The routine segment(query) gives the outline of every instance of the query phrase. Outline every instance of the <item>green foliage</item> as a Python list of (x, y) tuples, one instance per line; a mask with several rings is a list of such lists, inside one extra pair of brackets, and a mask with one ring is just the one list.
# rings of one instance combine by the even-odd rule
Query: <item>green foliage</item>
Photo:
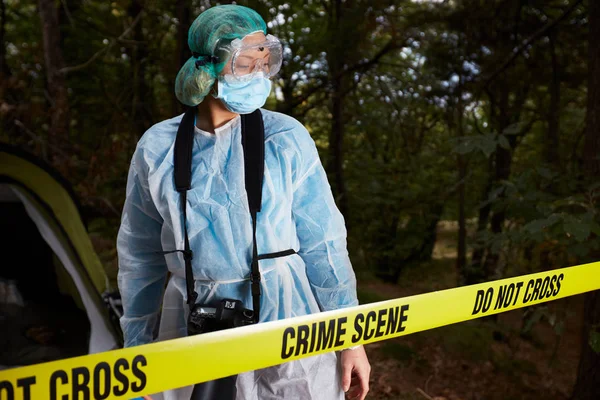
[(491, 133), (487, 133), (482, 135), (476, 135), (456, 138), (452, 140), (456, 144), (453, 151), (459, 154), (463, 155), (472, 153), (479, 150), (485, 157), (489, 157), (497, 150), (495, 149), (499, 146), (507, 150), (510, 146), (508, 141), (504, 135), (499, 135)]
[[(583, 182), (581, 160), (586, 101), (586, 8), (579, 7), (504, 65), (516, 47), (560, 15), (569, 5), (557, 0), (539, 4), (516, 2), (490, 2), (484, 7), (473, 7), (472, 2), (355, 1), (289, 1), (245, 0), (238, 3), (256, 9), (285, 46), (284, 64), (267, 107), (299, 118), (311, 132), (326, 167), (331, 156), (333, 82), (342, 76), (341, 94), (344, 99), (343, 169), (347, 188), (349, 241), (362, 266), (394, 282), (402, 269), (430, 270), (438, 220), (458, 218), (458, 159), (466, 163), (464, 217), (476, 223), (482, 210), (489, 208), (489, 217), (503, 216), (502, 228), (491, 230), (489, 219), (475, 235), (469, 236), (468, 250), (484, 249), (486, 256), (499, 256), (498, 275), (572, 264), (588, 258), (599, 248), (600, 226), (596, 206), (598, 186)], [(69, 91), (70, 137), (57, 151), (66, 154), (70, 164), (61, 168), (82, 198), (85, 213), (106, 225), (94, 227), (96, 234), (114, 240), (124, 197), (129, 162), (138, 139), (149, 126), (182, 112), (173, 92), (174, 77), (190, 52), (180, 40), (184, 26), (215, 1), (180, 2), (119, 0), (112, 2), (58, 2), (62, 54), (67, 67), (77, 67), (65, 74)], [(47, 86), (41, 24), (34, 1), (3, 0), (7, 7), (5, 43), (8, 77), (0, 85), (1, 139), (26, 148), (52, 161), (47, 141), (52, 112)], [(557, 104), (559, 146), (555, 163), (548, 160), (547, 139), (550, 123), (554, 57), (558, 69), (560, 98)], [(497, 178), (499, 155), (509, 153), (508, 176)], [(189, 21), (181, 20), (181, 6), (189, 11)], [(473, 273), (488, 274), (476, 265)]]
[[(519, 257), (520, 251), (532, 247), (541, 248), (551, 246), (548, 250), (552, 255), (557, 265), (569, 265), (584, 260), (593, 252), (600, 248), (598, 236), (600, 229), (598, 211), (596, 207), (598, 183), (591, 185), (583, 192), (574, 187), (571, 176), (556, 173), (546, 167), (539, 167), (534, 170), (525, 171), (502, 184), (490, 197), (494, 208), (503, 210), (511, 222), (502, 233), (482, 236), (483, 241), (498, 252), (512, 247), (512, 257)], [(499, 193), (504, 194), (500, 199)]]

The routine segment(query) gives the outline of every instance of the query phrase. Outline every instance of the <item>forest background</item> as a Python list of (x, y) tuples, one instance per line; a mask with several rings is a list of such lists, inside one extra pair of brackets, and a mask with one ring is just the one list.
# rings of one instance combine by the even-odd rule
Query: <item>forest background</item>
[[(362, 303), (600, 260), (600, 228), (598, 210), (600, 159), (600, 2), (589, 0), (462, 0), (428, 1), (339, 0), (303, 1), (249, 0), (236, 3), (256, 9), (268, 23), (269, 31), (284, 42), (284, 63), (266, 107), (293, 116), (306, 125), (317, 144), (338, 205), (347, 220), (349, 252), (358, 277)], [(29, 150), (53, 165), (71, 182), (79, 195), (94, 243), (114, 283), (117, 267), (115, 246), (130, 159), (139, 138), (153, 124), (184, 112), (172, 89), (178, 69), (191, 55), (187, 45), (187, 29), (201, 11), (222, 2), (191, 0), (122, 0), (112, 1), (68, 0), (0, 0), (0, 140)], [(503, 314), (490, 320), (465, 323), (367, 347), (374, 368), (369, 399), (600, 399), (600, 296), (596, 293)]]

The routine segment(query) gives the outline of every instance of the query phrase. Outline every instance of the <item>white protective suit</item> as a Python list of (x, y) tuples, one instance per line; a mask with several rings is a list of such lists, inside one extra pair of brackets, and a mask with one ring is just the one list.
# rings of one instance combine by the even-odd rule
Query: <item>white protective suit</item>
[[(314, 142), (307, 130), (295, 118), (261, 109), (265, 128), (265, 167), (262, 194), (262, 209), (257, 218), (257, 237), (258, 255), (292, 249), (298, 253), (280, 258), (260, 260), (262, 290), (260, 320), (269, 321), (357, 305), (356, 282), (346, 247), (346, 231), (343, 217), (336, 206)], [(152, 126), (140, 140), (132, 159), (127, 184), (127, 195), (117, 242), (119, 261), (118, 280), (125, 312), (121, 320), (126, 347), (150, 343), (159, 312), (167, 270), (173, 273), (165, 290), (158, 340), (165, 340), (185, 336), (187, 311), (184, 264), (181, 252), (158, 256), (157, 252), (184, 248), (184, 243), (179, 193), (174, 189), (173, 154), (176, 134), (182, 115)], [(241, 119), (239, 115), (212, 134), (196, 128), (192, 162), (192, 184), (187, 196), (187, 226), (191, 249), (194, 253), (192, 265), (198, 299), (196, 303), (205, 304), (224, 298), (240, 299), (248, 309), (253, 307), (249, 281), (252, 250), (252, 226), (244, 180), (244, 161), (241, 140)], [(343, 399), (340, 368), (335, 353), (329, 353), (239, 375), (237, 381), (237, 398), (241, 400), (292, 399)], [(189, 399), (189, 387), (164, 394), (167, 399)]]

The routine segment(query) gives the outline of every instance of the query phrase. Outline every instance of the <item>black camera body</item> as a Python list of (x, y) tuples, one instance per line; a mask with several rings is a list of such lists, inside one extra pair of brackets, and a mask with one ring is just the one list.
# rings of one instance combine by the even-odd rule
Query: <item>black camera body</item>
[(187, 323), (188, 336), (238, 327), (254, 324), (254, 311), (244, 308), (243, 303), (239, 300), (223, 299), (214, 307), (196, 304), (191, 308)]

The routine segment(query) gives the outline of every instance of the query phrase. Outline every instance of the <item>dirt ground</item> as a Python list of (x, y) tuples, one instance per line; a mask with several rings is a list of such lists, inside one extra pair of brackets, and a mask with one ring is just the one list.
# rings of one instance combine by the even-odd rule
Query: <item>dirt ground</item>
[[(540, 305), (499, 314), (497, 319), (478, 320), (457, 324), (368, 345), (366, 349), (372, 366), (371, 389), (367, 399), (422, 400), (481, 400), (568, 399), (576, 378), (581, 341), (583, 296), (576, 296)], [(385, 284), (375, 280), (359, 280), (359, 296), (363, 303), (456, 287), (455, 255), (452, 232), (442, 232), (432, 262), (417, 269), (404, 271), (397, 285)], [(403, 288), (402, 281), (410, 284)]]

